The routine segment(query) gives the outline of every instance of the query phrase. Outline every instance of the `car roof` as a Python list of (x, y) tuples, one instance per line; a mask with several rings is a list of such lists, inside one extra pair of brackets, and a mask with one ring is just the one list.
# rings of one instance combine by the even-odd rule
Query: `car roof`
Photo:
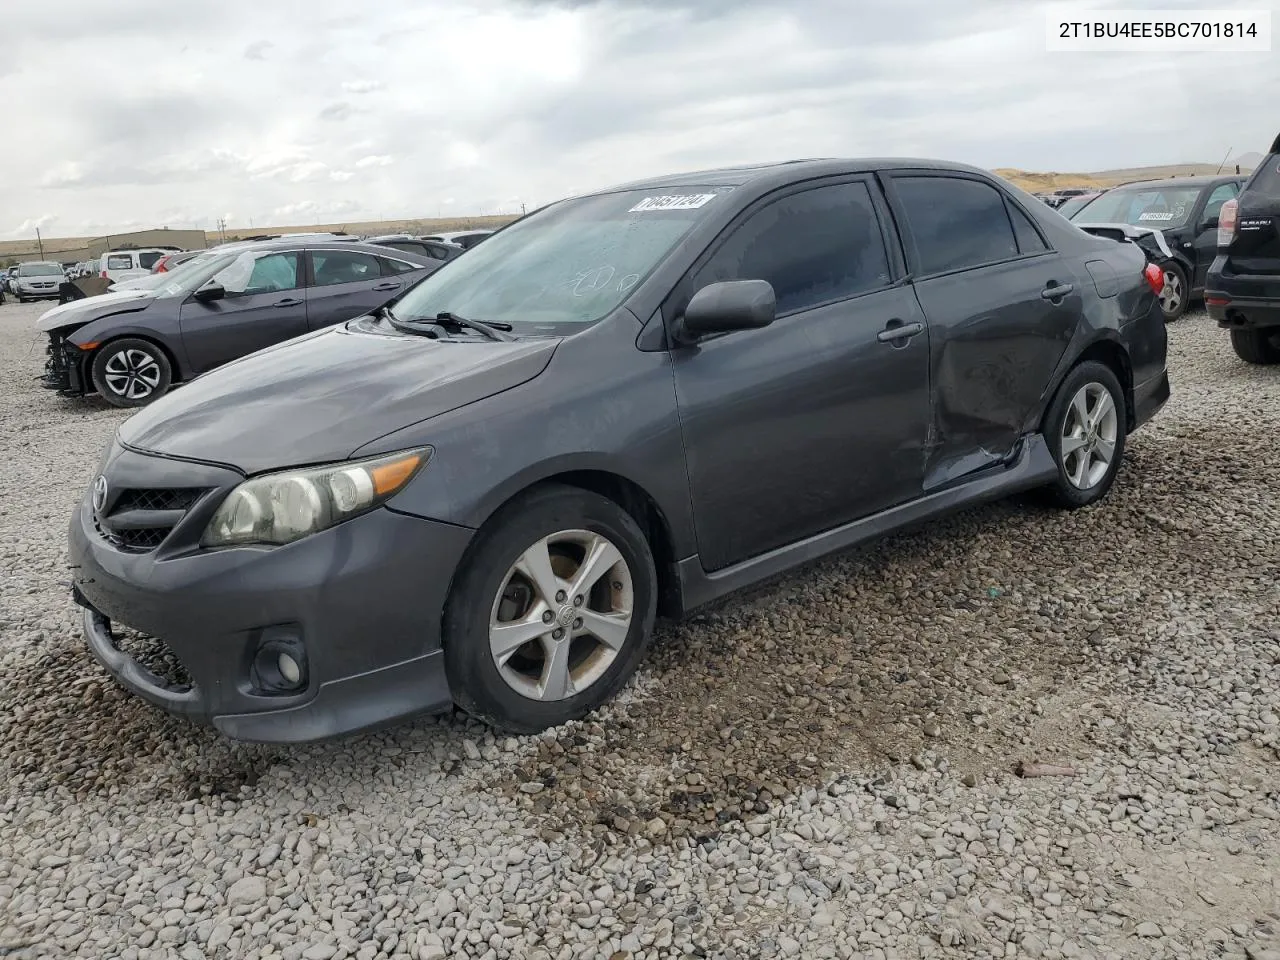
[(255, 241), (241, 241), (213, 248), (202, 252), (219, 253), (234, 253), (259, 250), (293, 250), (297, 249), (354, 251), (406, 260), (427, 265), (435, 265), (438, 261), (413, 253), (368, 242), (335, 238), (324, 239), (315, 235), (305, 235), (291, 241), (286, 237)]
[(1180, 186), (1195, 187), (1205, 186), (1222, 181), (1237, 181), (1243, 183), (1248, 177), (1242, 174), (1217, 174), (1213, 175), (1203, 175), (1146, 180), (1129, 181), (1111, 188), (1132, 187), (1138, 186), (1153, 187)]
[(811, 178), (875, 170), (922, 169), (974, 173), (993, 178), (991, 172), (970, 165), (933, 159), (896, 157), (891, 158), (837, 159), (828, 158), (794, 160), (744, 166), (717, 168), (666, 175), (623, 183), (596, 192), (605, 193), (673, 187), (706, 186), (741, 186), (750, 183), (762, 186), (780, 185)]

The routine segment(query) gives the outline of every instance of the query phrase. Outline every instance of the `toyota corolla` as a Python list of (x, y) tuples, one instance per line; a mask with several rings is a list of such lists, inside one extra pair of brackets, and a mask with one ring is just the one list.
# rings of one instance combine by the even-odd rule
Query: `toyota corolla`
[(1034, 488), (1062, 508), (1085, 508), (1107, 494), (1121, 467), (1127, 437), (1169, 398), (1165, 329), (1156, 295), (1162, 278), (1136, 245), (1089, 235), (1011, 185), (974, 168), (929, 161), (808, 161), (658, 178), (552, 204), (507, 227), (373, 313), (236, 360), (146, 407), (119, 428), (69, 526), (74, 585), (90, 649), (124, 687), (166, 709), (209, 721), (230, 737), (267, 741), (311, 741), (458, 705), (502, 729), (528, 733), (581, 716), (614, 695), (639, 665), (658, 614), (674, 617), (803, 562), (976, 502)]

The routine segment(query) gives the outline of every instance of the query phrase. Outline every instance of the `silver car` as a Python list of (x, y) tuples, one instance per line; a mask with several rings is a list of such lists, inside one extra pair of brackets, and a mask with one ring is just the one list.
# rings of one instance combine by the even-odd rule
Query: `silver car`
[(65, 279), (64, 271), (60, 263), (36, 261), (19, 264), (16, 276), (12, 278), (13, 292), (21, 304), (33, 300), (49, 298), (56, 299), (60, 296), (60, 288)]

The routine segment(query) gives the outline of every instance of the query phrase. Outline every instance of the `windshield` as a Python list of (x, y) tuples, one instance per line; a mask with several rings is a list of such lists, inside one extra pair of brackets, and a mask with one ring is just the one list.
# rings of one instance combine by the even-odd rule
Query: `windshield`
[(569, 333), (608, 314), (658, 265), (695, 223), (716, 206), (718, 195), (730, 187), (681, 187), (602, 194), (563, 201), (538, 212), (493, 235), (420, 282), (392, 306), (399, 319), (431, 319), (444, 311), (483, 321), (511, 323), (518, 333), (529, 335)]
[(28, 277), (39, 276), (59, 276), (63, 274), (63, 269), (58, 263), (26, 263), (19, 266), (18, 270), (20, 276)]
[(1091, 202), (1094, 197), (1087, 195), (1074, 197), (1068, 199), (1056, 209), (1060, 214), (1068, 219), (1072, 218), (1074, 214)]
[(1180, 227), (1188, 221), (1200, 191), (1199, 187), (1147, 186), (1114, 189), (1095, 198), (1071, 216), (1073, 220), (1086, 223), (1123, 223), (1163, 230)]

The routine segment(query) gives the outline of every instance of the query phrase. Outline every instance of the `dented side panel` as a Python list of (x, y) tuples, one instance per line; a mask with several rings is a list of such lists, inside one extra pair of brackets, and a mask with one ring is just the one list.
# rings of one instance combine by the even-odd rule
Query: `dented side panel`
[[(1092, 295), (1092, 279), (1056, 253), (922, 280), (914, 286), (929, 321), (935, 433), (925, 466), (926, 491), (1010, 456), (1044, 399), (1045, 391), (1081, 321), (1086, 283)], [(1070, 284), (1071, 292), (1055, 303), (1040, 296), (1048, 287)]]

